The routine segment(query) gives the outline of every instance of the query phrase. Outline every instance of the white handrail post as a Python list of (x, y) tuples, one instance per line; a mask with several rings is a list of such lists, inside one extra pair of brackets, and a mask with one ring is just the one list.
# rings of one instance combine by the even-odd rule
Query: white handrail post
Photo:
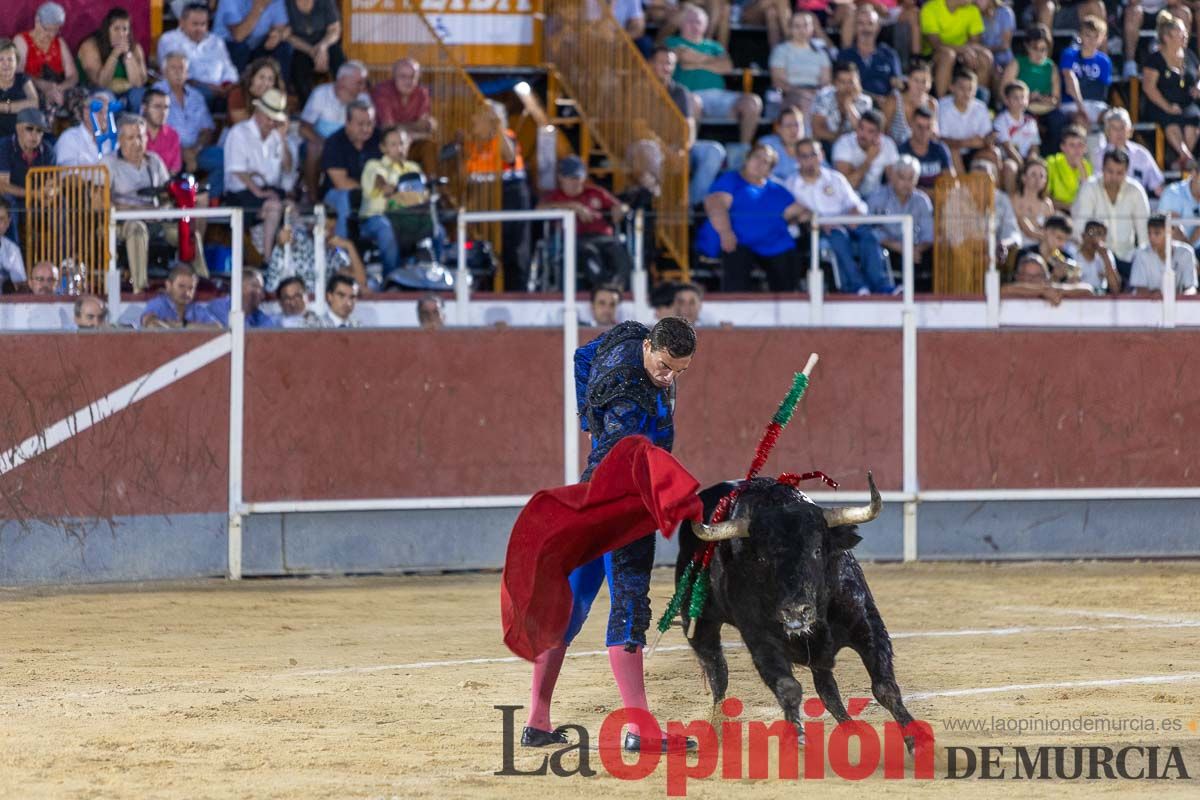
[(455, 315), (456, 323), (460, 326), (469, 326), (469, 311), (468, 307), (470, 287), (466, 253), (467, 233), (467, 222), (465, 216), (465, 209), (460, 207), (457, 217), (457, 266), (455, 282), (455, 302), (456, 306)]
[(1000, 275), (996, 259), (997, 245), (997, 238), (995, 214), (989, 216), (987, 223), (988, 268), (985, 274), (985, 293), (986, 323), (989, 328), (998, 328), (1000, 323)]
[(564, 257), (563, 280), (564, 291), (563, 322), (563, 395), (564, 475), (566, 486), (579, 481), (579, 439), (577, 415), (574, 403), (574, 353), (578, 346), (578, 310), (576, 304), (576, 220), (573, 212), (563, 211), (561, 215), (564, 239)]
[(808, 285), (810, 306), (810, 322), (814, 325), (823, 325), (824, 276), (820, 266), (820, 244), (819, 240), (820, 232), (818, 216), (814, 211), (810, 223), (811, 234), (810, 241), (810, 264)]
[(913, 254), (914, 250), (913, 220), (910, 214), (902, 219), (903, 271), (902, 350), (903, 396), (903, 491), (911, 499), (905, 500), (903, 514), (903, 560), (912, 562), (918, 558), (917, 505), (918, 480), (917, 437), (917, 358), (918, 354), (917, 341)]
[(117, 257), (117, 221), (110, 213), (108, 229), (109, 268), (106, 273), (106, 291), (109, 316), (109, 320), (115, 324), (120, 317), (121, 309), (120, 276)]
[(638, 208), (634, 216), (634, 267), (631, 279), (631, 286), (633, 298), (634, 310), (633, 318), (637, 320), (649, 320), (651, 315), (649, 301), (648, 273), (645, 264), (645, 244), (644, 209)]
[(241, 508), (242, 503), (245, 348), (245, 323), (242, 302), (244, 227), (243, 211), (235, 207), (230, 221), (232, 237), (232, 268), (231, 305), (229, 319), (231, 341), (230, 369), (229, 465), (228, 552), (227, 578), (240, 581), (242, 573), (243, 534)]
[(1171, 215), (1167, 213), (1165, 223), (1166, 248), (1165, 253), (1165, 269), (1162, 277), (1161, 294), (1162, 318), (1162, 328), (1172, 328), (1176, 327), (1177, 309), (1176, 286), (1176, 273), (1174, 269), (1172, 229), (1174, 221)]
[[(315, 216), (313, 232), (315, 280), (314, 293), (314, 311), (319, 316), (323, 316), (327, 308), (325, 293), (328, 271), (326, 239), (326, 216), (323, 204), (317, 204), (314, 210)], [(366, 287), (360, 287), (360, 291), (365, 291)]]

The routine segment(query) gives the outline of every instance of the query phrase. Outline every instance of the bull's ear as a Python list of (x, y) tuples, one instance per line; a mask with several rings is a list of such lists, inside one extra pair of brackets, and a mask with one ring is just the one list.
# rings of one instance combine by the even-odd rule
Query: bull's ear
[(830, 530), (829, 537), (830, 550), (851, 550), (862, 541), (862, 537), (858, 535), (856, 526), (838, 526)]

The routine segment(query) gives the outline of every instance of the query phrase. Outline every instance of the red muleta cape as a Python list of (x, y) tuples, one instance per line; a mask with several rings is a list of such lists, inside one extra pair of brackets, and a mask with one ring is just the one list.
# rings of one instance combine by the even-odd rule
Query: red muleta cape
[(531, 661), (546, 650), (561, 644), (570, 618), (573, 596), (567, 579), (572, 570), (657, 529), (669, 538), (682, 520), (702, 520), (703, 506), (697, 494), (699, 483), (667, 450), (653, 446), (646, 437), (632, 436), (620, 440), (596, 468), (589, 482), (540, 491), (534, 495), (516, 520), (510, 537), (502, 579), (501, 602), (504, 642), (514, 654)]

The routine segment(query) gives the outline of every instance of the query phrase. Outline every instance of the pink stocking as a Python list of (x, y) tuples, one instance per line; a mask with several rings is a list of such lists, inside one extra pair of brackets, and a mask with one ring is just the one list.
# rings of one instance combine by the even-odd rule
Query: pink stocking
[[(636, 708), (648, 711), (648, 704), (645, 691), (643, 665), (643, 654), (641, 646), (633, 652), (628, 652), (622, 644), (608, 647), (611, 668), (623, 701), (623, 706), (627, 708)], [(629, 732), (641, 736), (640, 726), (635, 723), (629, 723)]]
[(550, 716), (550, 707), (553, 693), (566, 651), (566, 645), (561, 645), (540, 654), (534, 662), (530, 710), (526, 726), (540, 730), (553, 731)]

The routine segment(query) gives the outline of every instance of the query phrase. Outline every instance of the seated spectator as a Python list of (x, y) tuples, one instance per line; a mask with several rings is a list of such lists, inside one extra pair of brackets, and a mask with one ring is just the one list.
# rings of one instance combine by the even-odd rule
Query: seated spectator
[[(471, 134), (464, 143), (464, 157), (468, 180), (474, 182), (491, 182), (499, 175), (502, 184), (501, 207), (505, 211), (528, 210), (533, 206), (523, 153), (515, 131), (508, 126), (508, 111), (500, 101), (488, 101), (487, 105), (478, 109), (472, 116)], [(502, 252), (501, 256), (505, 288), (518, 291), (527, 289), (532, 235), (530, 223), (526, 220), (508, 220), (501, 223)], [(694, 184), (689, 184), (689, 194), (695, 194)], [(720, 147), (722, 160), (725, 151)]]
[(607, 282), (625, 288), (633, 267), (632, 258), (625, 246), (615, 235), (615, 226), (619, 225), (626, 211), (626, 206), (605, 189), (587, 181), (587, 173), (585, 163), (577, 156), (567, 156), (557, 163), (557, 187), (543, 195), (538, 209), (560, 208), (572, 210), (576, 216), (577, 254), (578, 274), (589, 287)]
[(759, 138), (758, 143), (768, 146), (775, 152), (777, 160), (771, 176), (781, 182), (795, 174), (799, 166), (795, 156), (795, 144), (804, 137), (804, 116), (797, 107), (785, 106), (773, 125), (775, 133)]
[(33, 30), (17, 34), (15, 41), (19, 57), (18, 68), (33, 80), (44, 108), (52, 116), (65, 115), (68, 104), (68, 93), (79, 84), (79, 77), (71, 50), (59, 33), (66, 20), (65, 10), (57, 2), (46, 2), (39, 6), (36, 12)]
[(215, 140), (215, 125), (203, 94), (188, 83), (188, 58), (183, 52), (175, 51), (167, 55), (163, 67), (164, 78), (153, 87), (169, 96), (167, 122), (179, 135), (182, 159), (185, 170), (193, 173), (200, 169), (210, 173), (210, 177), (222, 171), (218, 148), (207, 149)]
[(858, 68), (863, 91), (870, 96), (885, 120), (891, 120), (896, 110), (895, 92), (904, 76), (899, 56), (890, 46), (879, 42), (880, 22), (879, 13), (873, 4), (863, 3), (858, 5), (854, 15), (856, 19), (855, 38), (851, 46), (842, 48), (838, 59), (853, 63)]
[[(878, 235), (872, 225), (831, 225), (821, 224), (819, 231), (813, 231), (834, 253), (842, 292), (863, 295), (875, 293), (893, 294), (895, 288), (890, 269), (884, 260)], [(861, 199), (841, 172), (823, 166), (819, 143), (806, 139), (797, 145), (797, 156), (801, 166), (799, 173), (785, 183), (802, 210), (799, 218), (806, 220), (812, 217), (862, 215), (867, 212), (867, 204)]]
[(1051, 155), (1046, 161), (1049, 176), (1048, 193), (1058, 211), (1070, 213), (1080, 187), (1085, 182), (1093, 175), (1093, 168), (1086, 156), (1086, 132), (1078, 126), (1071, 125), (1063, 131), (1061, 142), (1061, 152)]
[(697, 126), (692, 95), (690, 91), (675, 81), (673, 77), (679, 60), (674, 51), (663, 47), (656, 47), (651, 58), (651, 66), (656, 76), (661, 81), (687, 121), (689, 154), (689, 204), (695, 206), (702, 203), (714, 181), (720, 172), (726, 157), (725, 148), (718, 142), (711, 140), (696, 140)]
[[(914, 269), (921, 267), (921, 272), (930, 272), (932, 267), (932, 247), (935, 233), (932, 200), (916, 186), (921, 164), (913, 155), (899, 156), (888, 184), (877, 189), (867, 198), (868, 213), (872, 215), (911, 215), (913, 220), (913, 257)], [(892, 257), (893, 263), (901, 266), (904, 252), (902, 223), (880, 223), (878, 230), (881, 236), (880, 242)]]
[(188, 81), (210, 100), (227, 94), (238, 81), (238, 72), (230, 56), (224, 40), (209, 30), (210, 11), (206, 2), (189, 2), (182, 11), (177, 28), (161, 34), (157, 46), (157, 57), (160, 65), (165, 65), (167, 55), (178, 51), (188, 57)]
[(922, 5), (920, 12), (920, 26), (926, 45), (924, 53), (932, 56), (934, 65), (934, 78), (936, 93), (939, 97), (946, 95), (957, 67), (964, 67), (976, 75), (983, 86), (990, 86), (993, 67), (993, 53), (981, 42), (985, 27), (979, 7), (968, 0), (929, 0)]
[[(23, 209), (25, 205), (26, 185), (26, 175), (31, 168), (56, 165), (54, 152), (44, 139), (50, 128), (44, 114), (36, 108), (26, 108), (17, 115), (16, 133), (0, 140), (0, 206)], [(16, 240), (15, 231), (12, 238)]]
[[(108, 155), (102, 161), (110, 173), (110, 189), (113, 206), (118, 209), (146, 209), (169, 205), (169, 198), (164, 194), (159, 198), (155, 193), (164, 189), (170, 180), (170, 173), (160, 157), (147, 151), (147, 133), (144, 119), (135, 115), (123, 115), (118, 122), (118, 151)], [(134, 292), (142, 292), (148, 285), (148, 261), (150, 236), (152, 232), (161, 232), (173, 246), (178, 246), (178, 225), (171, 223), (150, 223), (140, 220), (127, 220), (120, 224), (120, 238), (125, 242), (131, 283)], [(207, 278), (208, 273), (204, 260), (202, 235), (200, 229), (192, 230), (195, 256), (192, 265), (195, 274)]]
[(12, 136), (15, 132), (17, 116), (22, 110), (39, 108), (39, 98), (33, 81), (24, 73), (17, 70), (18, 56), (16, 46), (11, 39), (0, 38), (0, 104), (0, 137)]
[(609, 284), (602, 284), (592, 288), (590, 296), (590, 307), (592, 319), (591, 326), (607, 328), (617, 324), (617, 314), (621, 300), (621, 290), (616, 286)]
[[(741, 5), (740, 25), (749, 26), (762, 26), (766, 28), (768, 45), (773, 49), (786, 38), (788, 22), (794, 17), (789, 0), (730, 0), (731, 4)], [(722, 42), (728, 45), (728, 37)]]
[(439, 330), (445, 326), (442, 299), (435, 294), (428, 293), (417, 301), (417, 314), (419, 327), (424, 330)]
[[(830, 84), (832, 76), (832, 63), (827, 52), (812, 45), (812, 38), (816, 25), (815, 17), (810, 12), (800, 11), (791, 16), (789, 39), (775, 46), (770, 53), (769, 65), (772, 84), (782, 95), (782, 103), (785, 108), (794, 107), (800, 110), (805, 120), (810, 116), (813, 101), (819, 89)], [(800, 135), (809, 135), (805, 130)]]
[(170, 174), (178, 174), (183, 166), (181, 142), (178, 132), (167, 123), (170, 106), (170, 96), (158, 88), (150, 88), (143, 94), (142, 115), (146, 122), (147, 138), (147, 150), (159, 156)]
[(1093, 293), (1091, 287), (1077, 279), (1069, 282), (1054, 282), (1043, 258), (1036, 253), (1031, 252), (1020, 255), (1012, 283), (1001, 286), (1001, 297), (1018, 298), (1044, 299), (1054, 306), (1059, 305), (1065, 296), (1089, 296)]
[(1089, 16), (1083, 19), (1080, 28), (1080, 44), (1070, 46), (1062, 53), (1060, 64), (1066, 97), (1063, 102), (1063, 113), (1074, 117), (1074, 123), (1089, 126), (1097, 122), (1108, 109), (1108, 95), (1112, 80), (1112, 61), (1104, 50), (1107, 43), (1107, 23), (1101, 17)]
[(24, 261), (21, 250), (14, 240), (7, 235), (11, 224), (11, 215), (7, 204), (0, 203), (0, 294), (4, 293), (6, 284), (10, 284), (14, 292), (24, 292), (28, 290)]
[(325, 294), (327, 310), (322, 319), (322, 327), (331, 328), (339, 328), (360, 327), (360, 322), (353, 317), (359, 293), (359, 285), (354, 279), (343, 274), (335, 274), (329, 278), (326, 287)]
[(944, 173), (953, 177), (957, 174), (951, 154), (944, 144), (934, 139), (935, 115), (925, 108), (918, 108), (913, 115), (911, 123), (911, 137), (898, 148), (899, 155), (911, 155), (917, 159), (921, 167), (918, 185), (923, 190), (931, 190), (940, 176)]
[[(923, 45), (920, 26), (919, 3), (915, 0), (865, 0), (877, 9), (883, 29), (887, 29), (891, 44), (899, 54), (903, 65), (907, 65), (911, 56), (919, 54)], [(862, 18), (856, 13), (843, 13), (839, 31), (839, 42), (842, 49), (851, 46), (855, 41), (858, 23)]]
[(122, 100), (132, 91), (129, 105), (135, 108), (140, 106), (141, 98), (138, 92), (147, 82), (148, 73), (145, 52), (134, 36), (129, 12), (120, 7), (113, 7), (104, 17), (96, 31), (79, 45), (78, 58), (90, 86), (107, 89)]
[(1164, 279), (1168, 262), (1168, 245), (1170, 249), (1169, 263), (1175, 274), (1175, 289), (1178, 294), (1193, 295), (1197, 293), (1197, 277), (1196, 256), (1192, 246), (1168, 236), (1165, 217), (1159, 213), (1148, 218), (1147, 227), (1148, 241), (1135, 251), (1128, 284), (1133, 294), (1157, 297), (1162, 296)]
[(1197, 103), (1196, 89), (1200, 75), (1200, 60), (1187, 48), (1188, 30), (1183, 21), (1164, 11), (1157, 18), (1158, 49), (1144, 61), (1141, 84), (1146, 101), (1143, 107), (1144, 118), (1162, 126), (1168, 143), (1176, 155), (1175, 167), (1179, 168), (1184, 162), (1193, 158), (1200, 127), (1200, 107)]
[(114, 99), (107, 90), (97, 90), (91, 94), (78, 110), (79, 124), (63, 132), (54, 144), (54, 164), (58, 166), (91, 166), (99, 164), (102, 157), (111, 153), (116, 149), (116, 136), (115, 123), (110, 108)]
[(1122, 151), (1109, 151), (1104, 157), (1102, 174), (1093, 176), (1081, 186), (1072, 208), (1072, 216), (1080, 230), (1086, 221), (1097, 220), (1105, 224), (1109, 233), (1110, 246), (1117, 260), (1118, 269), (1124, 279), (1128, 281), (1133, 255), (1138, 246), (1147, 244), (1148, 197), (1141, 185), (1128, 176), (1129, 157)]
[(702, 103), (701, 120), (737, 118), (739, 125), (739, 149), (731, 149), (730, 165), (738, 164), (753, 140), (762, 115), (762, 101), (757, 95), (725, 89), (724, 73), (733, 69), (733, 64), (724, 46), (712, 39), (705, 38), (708, 20), (705, 10), (686, 2), (681, 8), (680, 32), (667, 40), (666, 45), (675, 52), (679, 60), (674, 79), (691, 91)]
[(950, 152), (956, 172), (965, 172), (965, 164), (970, 162), (976, 155), (997, 161), (993, 151), (994, 137), (991, 116), (987, 108), (975, 95), (978, 84), (975, 74), (966, 69), (955, 74), (952, 85), (952, 94), (941, 98), (938, 105), (938, 127), (942, 141)]
[(280, 282), (276, 293), (282, 314), (278, 320), (280, 326), (284, 328), (317, 328), (322, 327), (321, 318), (313, 311), (307, 308), (307, 292), (304, 281), (299, 277), (293, 275), (284, 279)]
[(432, 235), (433, 231), (424, 176), (419, 165), (407, 159), (409, 144), (408, 134), (400, 128), (390, 128), (379, 138), (377, 147), (383, 154), (366, 160), (360, 173), (362, 198), (359, 215), (362, 234), (379, 248), (385, 276), (401, 266), (401, 258), (414, 250), (419, 241)]
[[(267, 290), (279, 292), (286, 281), (298, 277), (309, 292), (318, 291), (315, 242), (313, 227), (298, 223), (289, 212), (276, 237), (276, 245), (272, 252), (266, 268), (265, 283)], [(325, 205), (325, 276), (340, 272), (354, 278), (360, 286), (367, 286), (365, 267), (355, 244), (348, 239), (336, 235), (337, 213), (330, 207)]]
[(361, 201), (361, 176), (368, 161), (380, 158), (380, 136), (375, 124), (375, 109), (365, 97), (349, 103), (345, 125), (333, 133), (325, 142), (320, 166), (324, 191), (324, 201), (335, 209), (338, 216), (337, 232), (340, 237), (349, 237), (349, 223)]
[(285, 139), (288, 122), (285, 96), (272, 88), (253, 103), (254, 113), (251, 118), (230, 128), (224, 146), (224, 169), (225, 203), (255, 211), (263, 226), (264, 260), (269, 260), (283, 212), (282, 201), (287, 194), (283, 186), (287, 175), (292, 169), (292, 155)]
[(993, 203), (996, 232), (996, 248), (995, 259), (997, 264), (1003, 265), (1008, 263), (1009, 254), (1020, 250), (1022, 238), (1009, 196), (999, 187), (996, 165), (991, 161), (981, 158), (976, 158), (971, 163), (970, 172), (989, 175), (993, 188)]
[(1114, 108), (1105, 113), (1103, 131), (1092, 154), (1092, 166), (1096, 169), (1101, 169), (1104, 152), (1111, 149), (1120, 150), (1126, 153), (1130, 159), (1130, 175), (1142, 185), (1150, 196), (1157, 197), (1162, 191), (1165, 179), (1161, 169), (1148, 149), (1131, 139), (1133, 128), (1128, 111), (1123, 108)]
[(436, 128), (436, 120), (432, 113), (431, 100), (428, 89), (420, 85), (420, 63), (411, 58), (401, 58), (392, 65), (392, 81), (379, 83), (371, 90), (371, 98), (376, 107), (378, 124), (383, 128), (402, 127), (414, 140), (428, 138)]
[(225, 40), (232, 61), (238, 69), (244, 68), (252, 59), (269, 55), (278, 63), (283, 74), (289, 74), (293, 50), (288, 40), (290, 33), (287, 11), (284, 0), (219, 0), (213, 24), (213, 33)]
[(1075, 229), (1070, 220), (1060, 215), (1053, 215), (1045, 221), (1043, 235), (1034, 243), (1021, 249), (1020, 253), (1037, 253), (1050, 271), (1052, 279), (1059, 282), (1070, 282), (1079, 280), (1082, 273), (1080, 267), (1068, 248)]
[(883, 184), (885, 177), (890, 178), (892, 166), (898, 161), (899, 155), (895, 143), (883, 133), (883, 115), (871, 108), (861, 116), (854, 133), (848, 133), (839, 138), (833, 148), (832, 158), (835, 168), (846, 176), (852, 188), (861, 196), (869, 195)]
[(936, 121), (938, 102), (930, 92), (932, 85), (932, 74), (927, 63), (920, 61), (913, 61), (907, 76), (899, 81), (899, 87), (895, 92), (895, 110), (888, 125), (888, 134), (897, 144), (907, 141), (912, 135), (913, 119), (921, 108), (930, 114), (930, 119), (935, 120), (932, 135), (937, 136)]
[(304, 171), (305, 183), (313, 197), (317, 197), (318, 178), (322, 161), (322, 153), (327, 139), (346, 125), (348, 105), (357, 101), (370, 105), (370, 98), (365, 92), (368, 74), (365, 66), (359, 61), (351, 61), (342, 65), (337, 74), (335, 82), (323, 84), (315, 89), (309, 97), (300, 116), (301, 121), (300, 132), (306, 144)]
[(984, 23), (984, 30), (980, 38), (980, 43), (991, 51), (995, 73), (1000, 74), (1013, 60), (1012, 41), (1016, 26), (1016, 17), (1012, 9), (1005, 0), (979, 0), (978, 4)]
[(196, 276), (191, 265), (180, 263), (172, 267), (167, 278), (164, 291), (147, 303), (140, 319), (140, 327), (144, 329), (155, 328), (195, 328), (214, 329), (222, 327), (203, 304), (195, 302)]
[[(242, 274), (242, 308), (246, 328), (278, 328), (280, 324), (260, 307), (266, 297), (262, 273), (255, 268), (244, 268)], [(230, 295), (226, 295), (210, 301), (207, 305), (208, 311), (222, 327), (228, 327), (232, 304)]]
[(266, 91), (274, 88), (286, 96), (287, 92), (278, 64), (269, 56), (252, 61), (243, 71), (239, 82), (229, 93), (227, 103), (229, 122), (231, 126), (250, 118), (253, 112), (253, 101), (261, 98)]
[[(654, 46), (653, 40), (646, 33), (646, 21), (644, 11), (640, 0), (610, 0), (606, 4), (609, 8), (615, 22), (625, 31), (644, 57), (649, 58)], [(588, 8), (593, 8), (589, 3)]]
[[(1184, 178), (1167, 186), (1157, 207), (1158, 213), (1167, 214), (1176, 218), (1200, 218), (1200, 169), (1195, 162), (1188, 162)], [(1176, 224), (1173, 236), (1189, 243), (1200, 252), (1200, 225), (1190, 222), (1186, 227)]]
[(861, 89), (857, 67), (848, 62), (839, 61), (833, 67), (833, 85), (822, 88), (813, 100), (811, 129), (813, 138), (831, 146), (840, 136), (855, 131), (861, 115), (872, 108), (872, 101)]
[(1051, 153), (1058, 151), (1061, 133), (1068, 120), (1060, 107), (1062, 98), (1062, 80), (1058, 69), (1051, 57), (1053, 39), (1049, 30), (1043, 26), (1036, 26), (1026, 32), (1025, 47), (1026, 53), (1016, 58), (1004, 71), (1001, 82), (1004, 87), (1016, 81), (1024, 82), (1029, 90), (1028, 110), (1045, 126), (1046, 133), (1044, 150)]
[[(1191, 25), (1193, 12), (1188, 6), (1191, 0), (1126, 0), (1123, 18), (1123, 39), (1124, 75), (1126, 79), (1137, 77), (1139, 65), (1137, 55), (1145, 14), (1148, 13), (1158, 21), (1157, 15), (1166, 10), (1175, 18), (1182, 22), (1186, 31)], [(1093, 11), (1096, 16), (1104, 16), (1104, 5)]]
[(1086, 223), (1076, 260), (1081, 270), (1081, 280), (1090, 285), (1097, 294), (1119, 295), (1122, 289), (1122, 280), (1116, 268), (1115, 258), (1106, 245), (1107, 230), (1104, 224), (1093, 219)]
[[(665, 44), (670, 37), (680, 30), (686, 3), (682, 3), (677, 0), (647, 0), (644, 4), (647, 19), (660, 25), (656, 43), (660, 45)], [(724, 47), (728, 47), (731, 24), (731, 0), (697, 0), (691, 4), (696, 6), (705, 12), (707, 23), (703, 33), (703, 37), (715, 40)], [(801, 7), (806, 0), (801, 0), (796, 7)]]
[(290, 29), (288, 41), (293, 50), (290, 82), (299, 97), (307, 97), (312, 91), (317, 73), (335, 75), (346, 60), (341, 44), (342, 26), (337, 2), (333, 0), (285, 0)]
[(700, 285), (694, 282), (687, 282), (677, 285), (672, 306), (673, 315), (684, 318), (693, 325), (698, 325), (703, 303), (704, 290)]
[(1048, 173), (1045, 162), (1041, 159), (1034, 157), (1025, 161), (1016, 180), (1016, 185), (1010, 196), (1020, 231), (1022, 247), (1035, 245), (1042, 240), (1046, 221), (1056, 213), (1054, 205), (1047, 194), (1048, 182)]
[(38, 296), (46, 296), (58, 294), (60, 286), (58, 266), (50, 261), (43, 260), (35, 263), (30, 271), (29, 280), (29, 288), (32, 294)]
[(1015, 191), (1017, 176), (1028, 158), (1037, 157), (1041, 141), (1037, 120), (1027, 111), (1029, 94), (1028, 87), (1018, 80), (1004, 86), (1004, 96), (1005, 110), (995, 116), (993, 124), (995, 140), (999, 147), (1003, 161), (1003, 179), (1006, 190), (1010, 192)]
[(775, 151), (762, 144), (756, 144), (738, 172), (730, 171), (723, 174), (715, 181), (705, 203), (707, 219), (699, 228), (696, 238), (696, 250), (709, 258), (721, 258), (721, 291), (742, 292), (749, 290), (751, 273), (756, 265), (765, 271), (769, 289), (774, 292), (797, 291), (801, 270), (800, 256), (788, 228), (789, 223), (800, 219), (802, 210), (785, 187), (769, 178), (776, 161)]
[(82, 294), (75, 299), (73, 311), (73, 325), (75, 330), (98, 330), (108, 327), (107, 317), (108, 313), (106, 302), (92, 294)]

